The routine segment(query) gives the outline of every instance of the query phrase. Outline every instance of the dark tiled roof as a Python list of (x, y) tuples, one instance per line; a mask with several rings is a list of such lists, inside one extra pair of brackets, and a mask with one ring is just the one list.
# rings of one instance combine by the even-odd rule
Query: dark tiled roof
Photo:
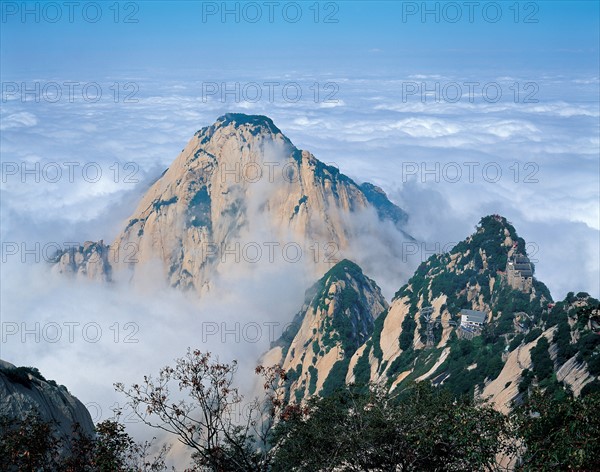
[(460, 312), (461, 317), (462, 315), (466, 316), (468, 322), (477, 323), (481, 324), (485, 323), (487, 317), (486, 313), (480, 311), (464, 309)]

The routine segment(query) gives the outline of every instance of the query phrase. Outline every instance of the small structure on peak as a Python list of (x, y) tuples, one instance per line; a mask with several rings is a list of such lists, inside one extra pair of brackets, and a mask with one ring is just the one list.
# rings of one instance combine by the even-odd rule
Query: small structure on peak
[(487, 318), (487, 316), (485, 312), (475, 310), (463, 309), (460, 311), (461, 319), (461, 327), (476, 328), (481, 328), (485, 322)]
[(525, 312), (518, 312), (514, 314), (513, 322), (513, 326), (516, 333), (527, 333), (530, 329), (533, 324), (532, 318)]
[(452, 320), (443, 320), (440, 318), (431, 318), (435, 309), (431, 306), (427, 306), (420, 309), (420, 316), (426, 324), (427, 328), (426, 336), (427, 334), (426, 344), (426, 348), (431, 348), (435, 346), (435, 337), (433, 331), (435, 327), (441, 326), (442, 328), (450, 326), (455, 326), (458, 324)]
[(459, 334), (460, 338), (472, 339), (473, 337), (481, 334), (482, 328), (486, 321), (488, 315), (484, 312), (475, 310), (463, 309), (460, 312), (461, 318)]
[(514, 289), (524, 292), (528, 292), (532, 289), (533, 273), (533, 266), (527, 257), (521, 254), (517, 254), (508, 260), (506, 270), (508, 284)]

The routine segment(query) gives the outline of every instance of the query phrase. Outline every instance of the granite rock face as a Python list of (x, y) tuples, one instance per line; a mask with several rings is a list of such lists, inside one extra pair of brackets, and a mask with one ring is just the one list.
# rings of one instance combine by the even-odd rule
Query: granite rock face
[(111, 281), (111, 267), (110, 260), (111, 256), (109, 247), (104, 244), (103, 241), (96, 242), (86, 241), (82, 246), (74, 247), (61, 251), (55, 255), (55, 263), (54, 270), (60, 273), (74, 276), (78, 278), (107, 281)]
[[(344, 261), (327, 273), (307, 294), (305, 305), (295, 318), (290, 329), (264, 356), (260, 363), (282, 365), (290, 378), (290, 399), (300, 402), (315, 394), (324, 395), (342, 384), (379, 384), (391, 390), (401, 390), (414, 382), (428, 381), (437, 386), (442, 385), (459, 395), (473, 395), (485, 398), (500, 411), (506, 412), (522, 401), (531, 390), (537, 387), (551, 391), (565, 388), (576, 396), (600, 388), (600, 302), (585, 293), (571, 293), (562, 301), (554, 303), (547, 287), (534, 276), (527, 290), (513, 288), (509, 280), (507, 267), (515, 254), (526, 254), (526, 244), (509, 221), (499, 215), (490, 215), (481, 219), (475, 232), (446, 253), (435, 254), (421, 264), (408, 282), (397, 291), (389, 306), (378, 296), (375, 283), (364, 276), (357, 265)], [(482, 323), (476, 328), (462, 315), (475, 311), (482, 315)]]
[(91, 436), (94, 434), (94, 426), (89, 412), (79, 400), (69, 393), (66, 387), (57, 385), (54, 381), (46, 381), (37, 369), (27, 368), (18, 368), (7, 362), (0, 360), (0, 415), (21, 419), (30, 413), (38, 412), (42, 420), (48, 422), (56, 422), (56, 430), (58, 435), (68, 439), (72, 434), (74, 423), (79, 424), (83, 432)]
[[(393, 252), (394, 245), (389, 244), (390, 231), (400, 238), (409, 238), (401, 230), (407, 219), (405, 212), (390, 202), (382, 190), (370, 184), (359, 185), (336, 168), (325, 164), (308, 152), (297, 149), (268, 117), (255, 115), (225, 114), (213, 124), (198, 131), (163, 175), (150, 187), (110, 248), (92, 246), (58, 256), (57, 270), (107, 280), (114, 273), (126, 274), (125, 278), (134, 282), (151, 272), (162, 271), (169, 285), (202, 293), (210, 288), (211, 281), (225, 264), (252, 263), (302, 263), (317, 276), (345, 257), (351, 257), (366, 268), (371, 257), (369, 252), (376, 244)], [(92, 255), (97, 261), (93, 269), (88, 260)], [(381, 232), (384, 222), (388, 231)]]
[(389, 307), (376, 283), (364, 274), (359, 266), (348, 260), (343, 260), (337, 264), (306, 292), (305, 302), (288, 329), (264, 356), (261, 363), (265, 365), (279, 364), (283, 367), (291, 381), (287, 394), (293, 401), (299, 401), (312, 395), (327, 394), (344, 384), (348, 373), (349, 362), (359, 347), (373, 334), (375, 320)]

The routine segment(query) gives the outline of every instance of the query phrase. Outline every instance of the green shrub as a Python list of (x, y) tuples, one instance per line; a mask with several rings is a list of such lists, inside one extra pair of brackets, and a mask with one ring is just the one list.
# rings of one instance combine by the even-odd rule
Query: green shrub
[(350, 357), (342, 360), (338, 360), (333, 366), (330, 371), (323, 385), (322, 389), (320, 393), (323, 396), (327, 396), (332, 394), (336, 390), (340, 388), (345, 385), (345, 379), (348, 371), (348, 367), (350, 362)]
[(535, 347), (531, 348), (531, 358), (533, 365), (533, 371), (539, 382), (552, 376), (553, 372), (553, 363), (548, 351), (549, 345), (548, 340), (544, 337), (540, 338)]

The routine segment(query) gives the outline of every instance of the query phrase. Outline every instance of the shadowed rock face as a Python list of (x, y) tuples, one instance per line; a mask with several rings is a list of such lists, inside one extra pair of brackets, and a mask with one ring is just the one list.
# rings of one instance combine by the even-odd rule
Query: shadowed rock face
[(54, 382), (45, 380), (37, 370), (26, 368), (18, 368), (7, 362), (0, 360), (0, 415), (5, 415), (9, 417), (22, 419), (29, 413), (38, 412), (42, 420), (48, 422), (56, 422), (56, 432), (63, 437), (70, 437), (75, 423), (79, 424), (82, 431), (90, 436), (94, 434), (94, 426), (90, 414), (82, 403), (68, 392), (66, 387), (58, 385)]
[(365, 181), (360, 187), (368, 201), (375, 207), (380, 218), (380, 219), (384, 220), (388, 219), (399, 225), (405, 225), (408, 221), (408, 214), (403, 210), (390, 202), (385, 193), (381, 188)]
[[(198, 131), (163, 175), (150, 187), (110, 248), (103, 251), (108, 257), (96, 257), (102, 266), (93, 271), (87, 259), (96, 252), (84, 248), (57, 256), (56, 270), (96, 278), (110, 279), (116, 272), (125, 273), (134, 281), (157, 267), (161, 268), (169, 285), (202, 292), (209, 288), (211, 280), (224, 264), (238, 258), (244, 259), (243, 247), (259, 245), (263, 255), (258, 262), (266, 261), (271, 250), (281, 257), (283, 247), (289, 243), (300, 246), (302, 254), (314, 256), (316, 243), (321, 252), (335, 253), (336, 262), (345, 257), (355, 257), (349, 252), (364, 254), (356, 245), (360, 237), (370, 245), (379, 240), (381, 247), (390, 247), (381, 235), (381, 222), (388, 221), (389, 226), (396, 229), (399, 238), (406, 238), (400, 227), (406, 222), (406, 214), (387, 199), (382, 190), (371, 185), (360, 186), (336, 168), (323, 163), (308, 152), (297, 149), (269, 118), (260, 115), (226, 114), (213, 124)], [(305, 257), (301, 260), (317, 275), (332, 267), (332, 260), (322, 254), (318, 257)], [(264, 246), (265, 241), (272, 245), (270, 249)]]
[(103, 244), (103, 241), (97, 242), (86, 241), (83, 246), (73, 247), (58, 253), (55, 257), (55, 270), (62, 273), (95, 280), (111, 281), (111, 269), (109, 247)]

